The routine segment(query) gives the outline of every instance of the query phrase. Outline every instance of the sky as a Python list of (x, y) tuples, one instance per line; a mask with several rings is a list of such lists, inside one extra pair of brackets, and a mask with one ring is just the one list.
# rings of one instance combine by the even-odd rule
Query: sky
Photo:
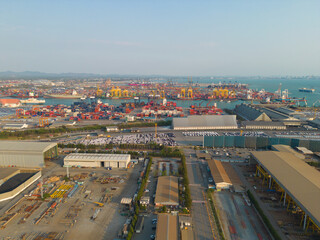
[(53, 73), (63, 73), (67, 72), (82, 73), (123, 74), (152, 75), (150, 74), (194, 76), (221, 76), (226, 75), (253, 76), (257, 75), (264, 76), (278, 75), (283, 76), (320, 75), (320, 0), (202, 0), (198, 1), (184, 0), (112, 0), (89, 0), (85, 1), (77, 0), (36, 1), (32, 0), (11, 1), (0, 0), (0, 71), (37, 71)]

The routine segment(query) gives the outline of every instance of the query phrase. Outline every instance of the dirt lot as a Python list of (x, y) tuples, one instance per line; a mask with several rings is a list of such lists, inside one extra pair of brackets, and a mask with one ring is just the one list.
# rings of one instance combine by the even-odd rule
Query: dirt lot
[[(122, 227), (126, 220), (126, 217), (120, 215), (120, 201), (122, 197), (128, 197), (132, 198), (138, 187), (137, 180), (143, 165), (139, 164), (133, 168), (127, 169), (116, 169), (109, 171), (101, 168), (93, 169), (70, 169), (70, 175), (71, 179), (76, 175), (81, 174), (88, 175), (84, 179), (78, 180), (79, 186), (73, 195), (69, 197), (66, 194), (62, 197), (52, 199), (52, 196), (60, 194), (60, 188), (66, 188), (71, 185), (70, 189), (75, 188), (76, 181), (64, 182), (60, 185), (51, 188), (51, 185), (44, 182), (44, 188), (52, 189), (51, 197), (47, 198), (45, 201), (37, 200), (37, 197), (24, 197), (9, 213), (1, 215), (1, 225), (5, 224), (7, 219), (11, 219), (4, 228), (0, 229), (0, 234), (1, 238), (20, 239), (24, 236), (28, 239), (34, 239), (40, 236), (57, 239), (112, 239), (117, 238), (117, 234)], [(61, 175), (65, 175), (66, 171), (61, 167), (55, 167), (48, 177), (53, 177)], [(107, 183), (98, 182), (100, 177), (109, 178), (114, 178), (117, 180)], [(8, 206), (2, 209), (8, 209), (13, 204), (9, 201), (1, 204)], [(102, 202), (103, 206), (99, 206), (94, 202)], [(97, 214), (96, 220), (91, 219), (96, 212)], [(95, 174), (90, 175), (94, 170)], [(33, 188), (37, 187), (34, 183)]]

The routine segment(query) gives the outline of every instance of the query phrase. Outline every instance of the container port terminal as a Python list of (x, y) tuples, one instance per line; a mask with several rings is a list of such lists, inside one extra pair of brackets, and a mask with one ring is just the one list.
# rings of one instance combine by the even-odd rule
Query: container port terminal
[[(0, 81), (0, 237), (6, 239), (132, 239), (136, 240), (155, 239), (193, 240), (230, 239), (320, 239), (318, 196), (320, 161), (320, 101), (309, 102), (304, 98), (297, 98), (281, 86), (275, 86), (275, 92), (253, 89), (247, 83), (216, 81), (212, 83), (195, 83), (190, 76), (185, 82), (122, 79), (56, 80), (10, 80)], [(316, 94), (311, 91), (302, 91), (306, 94)]]

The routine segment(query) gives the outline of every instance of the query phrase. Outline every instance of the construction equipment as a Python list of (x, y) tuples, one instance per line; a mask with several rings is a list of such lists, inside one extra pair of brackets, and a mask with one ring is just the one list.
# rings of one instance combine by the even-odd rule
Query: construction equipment
[(185, 98), (186, 96), (186, 92), (184, 88), (182, 88), (181, 91), (181, 98)]
[(45, 127), (49, 125), (49, 121), (47, 117), (40, 117), (39, 120), (39, 127)]
[(155, 138), (157, 138), (157, 123), (155, 123)]
[(99, 85), (97, 85), (97, 89), (96, 94), (97, 97), (101, 97), (103, 93), (103, 90), (99, 89)]
[(100, 202), (92, 202), (95, 204), (100, 207), (104, 207), (104, 204)]
[(192, 99), (193, 97), (193, 92), (192, 88), (189, 88), (187, 93), (187, 97)]

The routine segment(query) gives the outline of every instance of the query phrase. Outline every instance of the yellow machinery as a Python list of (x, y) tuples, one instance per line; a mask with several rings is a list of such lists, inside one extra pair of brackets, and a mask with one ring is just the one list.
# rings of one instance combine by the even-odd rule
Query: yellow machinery
[(49, 125), (49, 122), (47, 117), (40, 117), (39, 120), (39, 127), (44, 127)]
[(165, 97), (165, 92), (166, 91), (162, 90), (160, 92), (160, 96), (163, 100)]
[(213, 98), (218, 98), (219, 96), (219, 90), (215, 89), (213, 91)]
[(102, 96), (103, 92), (103, 90), (99, 89), (99, 85), (97, 85), (96, 97), (97, 95), (98, 97)]
[(121, 89), (118, 87), (117, 86), (116, 93), (116, 97), (121, 97)]
[(157, 123), (155, 123), (155, 138), (157, 138)]
[(114, 97), (116, 93), (115, 94), (116, 91), (114, 87), (112, 87), (112, 89), (110, 91), (111, 97)]
[(227, 98), (228, 97), (228, 93), (229, 93), (228, 89), (221, 89), (220, 92), (222, 97)]
[(99, 202), (92, 202), (95, 204), (100, 207), (104, 207), (104, 204)]
[(193, 92), (192, 88), (189, 88), (187, 94), (188, 98), (193, 98)]
[(184, 88), (182, 88), (181, 91), (181, 98), (185, 98), (186, 96), (186, 92)]
[(117, 88), (112, 87), (112, 89), (110, 91), (111, 97), (121, 97), (121, 90), (118, 86)]
[[(224, 98), (228, 98), (229, 94), (229, 93), (228, 89), (214, 89), (213, 92), (213, 98), (223, 97)], [(234, 94), (235, 96), (235, 92), (233, 92)]]
[(123, 89), (122, 96), (125, 97), (129, 97), (129, 92), (126, 88), (124, 91)]

